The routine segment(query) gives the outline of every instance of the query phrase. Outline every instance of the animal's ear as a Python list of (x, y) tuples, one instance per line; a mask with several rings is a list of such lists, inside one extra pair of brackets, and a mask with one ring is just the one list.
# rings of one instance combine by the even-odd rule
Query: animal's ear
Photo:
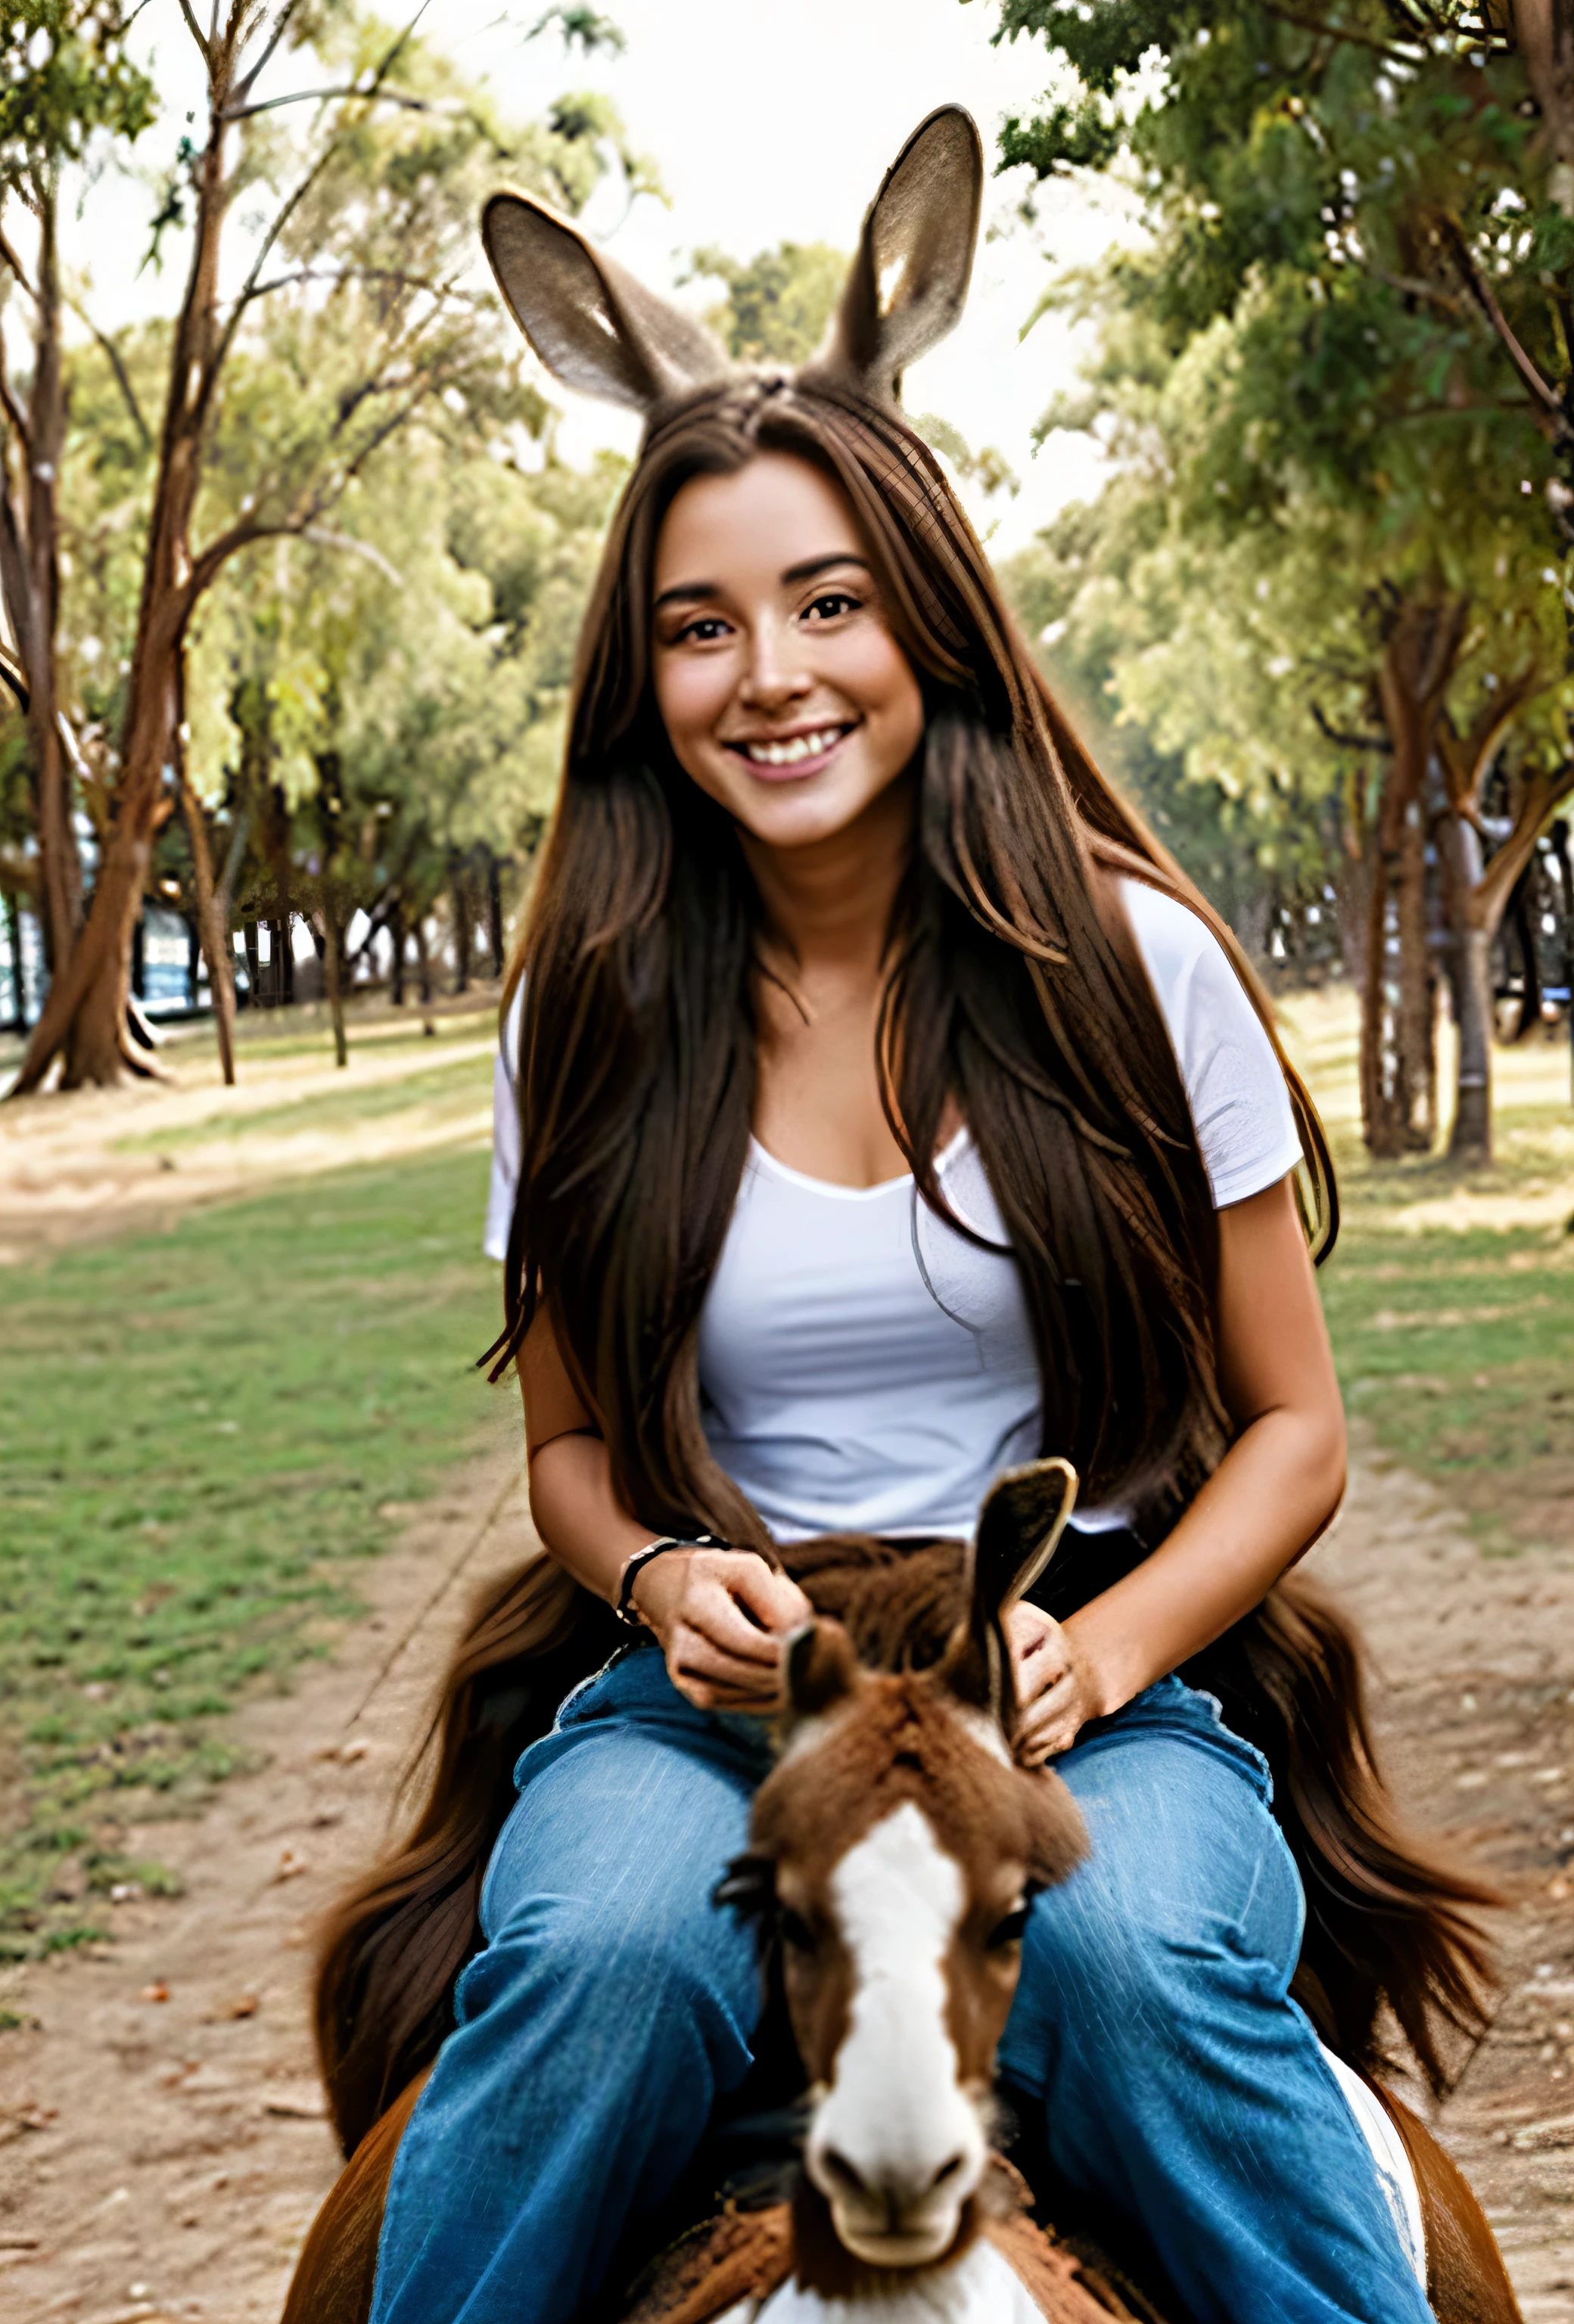
[(1076, 1502), (1079, 1480), (1075, 1468), (1059, 1456), (1039, 1460), (1003, 1473), (992, 1486), (980, 1512), (971, 1565), (971, 1618), (975, 1628), (991, 1623), (1027, 1593), (1047, 1567)]
[(966, 301), (980, 217), (984, 177), (983, 146), (973, 117), (959, 106), (947, 106), (930, 115), (914, 132), (888, 172), (864, 223), (859, 246), (825, 351), (812, 368), (849, 379), (873, 399), (898, 399), (903, 372), (955, 327)]
[(995, 1482), (983, 1506), (968, 1565), (968, 1604), (940, 1666), (948, 1685), (961, 1700), (987, 1711), (1009, 1730), (1015, 1717), (1009, 1660), (1003, 1649), (1000, 1618), (1035, 1582), (1048, 1563), (1076, 1500), (1078, 1479), (1071, 1463), (1056, 1456), (1006, 1471)]
[(797, 1720), (820, 1716), (854, 1692), (859, 1679), (858, 1665), (850, 1637), (840, 1623), (821, 1618), (807, 1622), (786, 1637), (783, 1657), (783, 1681), (788, 1719)]
[(482, 240), (505, 300), (538, 356), (555, 375), (571, 388), (647, 412), (668, 398), (726, 376), (730, 365), (723, 349), (699, 324), (645, 288), (633, 275), (592, 245), (575, 226), (531, 196), (499, 192), (489, 198), (482, 214)]

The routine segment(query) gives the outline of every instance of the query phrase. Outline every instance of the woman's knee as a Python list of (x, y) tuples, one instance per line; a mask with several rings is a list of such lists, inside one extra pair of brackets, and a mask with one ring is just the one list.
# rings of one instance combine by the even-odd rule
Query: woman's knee
[(692, 2027), (716, 2022), (751, 2028), (758, 2017), (758, 1972), (750, 1936), (706, 1900), (689, 1911), (637, 1891), (595, 1897), (545, 1895), (521, 1899), (461, 1976), (457, 1995), (457, 2016), (463, 2024), (490, 2011), (548, 2012), (570, 2024), (576, 2013), (589, 2012), (603, 2024), (621, 2019), (655, 2028), (662, 2020)]
[(1230, 1828), (1148, 1824), (1126, 1815), (1089, 1814), (1092, 1852), (1068, 1881), (1036, 1898), (1025, 1935), (1020, 1997), (1023, 2010), (1071, 2028), (1104, 2028), (1110, 2042), (1151, 2040), (1154, 2027), (1214, 2013), (1235, 1999), (1282, 2000), (1298, 1957), (1303, 1909), (1299, 1877), (1279, 1829), (1261, 1802), (1243, 1793), (1225, 1799)]

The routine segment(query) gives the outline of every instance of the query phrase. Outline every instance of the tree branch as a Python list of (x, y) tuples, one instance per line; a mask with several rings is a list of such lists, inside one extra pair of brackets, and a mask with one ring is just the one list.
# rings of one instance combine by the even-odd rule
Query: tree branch
[(26, 295), (36, 302), (38, 293), (29, 279), (20, 259), (7, 235), (0, 229), (0, 261), (9, 269)]
[(358, 557), (368, 563), (394, 586), (402, 589), (405, 586), (404, 576), (375, 546), (356, 537), (317, 525), (308, 525), (302, 529), (301, 537), (310, 544), (340, 550)]
[(211, 71), (212, 50), (208, 38), (201, 32), (190, 0), (180, 0), (180, 6), (194, 42), (207, 66)]
[(1484, 275), (1477, 266), (1458, 222), (1445, 214), (1441, 222), (1444, 235), (1471, 295), (1504, 346), (1520, 376), (1548, 413), (1561, 424), (1562, 416), (1560, 398), (1521, 345)]
[(483, 304), (483, 294), (464, 290), (454, 282), (438, 282), (395, 269), (349, 266), (342, 269), (323, 271), (309, 267), (298, 268), (237, 294), (237, 302), (255, 300), (297, 283), (314, 282), (337, 285), (354, 281), (390, 283), (472, 306)]
[[(206, 375), (209, 383), (218, 378), (227, 357), (241, 317), (262, 276), (262, 270), (289, 220), (322, 172), (337, 149), (342, 131), (332, 134), (293, 191), (285, 198), (264, 235), (222, 334)], [(404, 31), (398, 35), (375, 69), (366, 91), (356, 93), (370, 102), (377, 97), (387, 76), (431, 2), (422, 0)]]
[(1344, 730), (1335, 726), (1317, 703), (1313, 702), (1310, 706), (1314, 722), (1327, 739), (1342, 747), (1392, 754), (1393, 745), (1391, 736), (1382, 732), (1366, 733)]
[(101, 330), (78, 300), (68, 292), (67, 302), (89, 332), (106, 355), (145, 452), (153, 454), (154, 443), (119, 353), (107, 335)]
[(287, 0), (260, 55), (236, 84), (236, 94), (239, 101), (244, 104), (255, 82), (275, 52), (299, 5), (299, 0)]
[(1494, 934), (1514, 888), (1532, 854), (1541, 830), (1559, 804), (1574, 789), (1574, 765), (1566, 765), (1551, 773), (1528, 778), (1510, 835), (1492, 855), (1468, 901), (1474, 924)]
[(32, 438), (26, 417), (16, 401), (4, 372), (0, 370), (0, 410), (26, 452), (31, 453)]
[(1394, 63), (1412, 67), (1422, 60), (1422, 56), (1415, 51), (1406, 51), (1377, 38), (1303, 14), (1282, 4), (1282, 0), (1263, 0), (1264, 13), (1277, 20), (1338, 42), (1346, 42), (1375, 52)]

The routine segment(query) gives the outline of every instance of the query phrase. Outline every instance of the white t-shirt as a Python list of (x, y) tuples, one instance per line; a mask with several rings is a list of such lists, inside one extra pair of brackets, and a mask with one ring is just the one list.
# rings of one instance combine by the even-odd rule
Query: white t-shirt
[[(981, 1250), (920, 1202), (910, 1175), (863, 1190), (816, 1180), (782, 1164), (752, 1139), (732, 1221), (702, 1311), (699, 1358), (705, 1430), (713, 1453), (782, 1541), (842, 1528), (893, 1536), (970, 1533), (986, 1490), (1000, 1470), (1038, 1454), (1042, 1416), (1037, 1358), (1017, 1267), (1009, 1249)], [(1288, 1091), (1273, 1047), (1222, 947), (1199, 918), (1175, 900), (1131, 879), (1120, 882), (1131, 926), (1174, 1047), (1216, 1207), (1237, 1202), (1276, 1183), (1301, 1159)], [(511, 1074), (517, 1049), (517, 1003), (504, 1035), (496, 1081), (498, 1124), (486, 1249), (501, 1259), (505, 1249), (520, 1135)], [(994, 1244), (1008, 1240), (980, 1158), (964, 1130), (939, 1160), (942, 1186), (957, 1216)], [(1079, 1512), (1084, 1529), (1123, 1523), (1123, 1510)]]

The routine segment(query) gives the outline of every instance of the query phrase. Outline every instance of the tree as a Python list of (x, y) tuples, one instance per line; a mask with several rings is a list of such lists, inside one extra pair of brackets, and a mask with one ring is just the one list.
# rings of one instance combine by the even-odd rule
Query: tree
[[(1037, 34), (1071, 71), (1067, 94), (1036, 119), (1007, 122), (1002, 155), (1048, 173), (1083, 166), (1136, 172), (1147, 195), (1153, 244), (1106, 272), (1108, 303), (1151, 318), (1169, 361), (1202, 363), (1215, 384), (1215, 428), (1192, 472), (1188, 524), (1218, 537), (1285, 529), (1312, 506), (1358, 528), (1353, 556), (1329, 575), (1334, 595), (1358, 585), (1370, 649), (1366, 723), (1385, 730), (1380, 799), (1371, 820), (1363, 1082), (1368, 1139), (1377, 1152), (1430, 1141), (1432, 1071), (1424, 880), (1429, 838), (1441, 853), (1462, 1059), (1452, 1150), (1462, 1159), (1489, 1153), (1487, 951), (1496, 918), (1570, 775), (1563, 719), (1568, 656), (1560, 525), (1574, 505), (1548, 349), (1560, 346), (1566, 378), (1571, 231), (1557, 124), (1532, 86), (1528, 5), (1494, 18), (1447, 0), (1285, 6), (1110, 0), (1079, 13), (1035, 0), (1004, 0), (1002, 35)], [(1512, 740), (1513, 826), (1489, 865), (1478, 847), (1482, 781)]]
[(736, 361), (796, 365), (807, 362), (819, 346), (847, 276), (847, 257), (825, 244), (801, 244), (788, 241), (740, 263), (715, 245), (693, 252), (689, 277), (715, 278), (726, 287), (726, 300), (706, 318)]
[[(153, 234), (187, 230), (191, 248), (183, 296), (172, 326), (108, 816), (89, 913), (69, 961), (58, 967), (16, 1087), (36, 1088), (55, 1056), (64, 1054), (66, 1081), (110, 1083), (138, 1065), (125, 1033), (132, 933), (141, 909), (154, 836), (170, 808), (166, 769), (180, 770), (186, 643), (198, 606), (235, 558), (292, 537), (333, 546), (346, 495), (420, 412), (440, 399), (498, 408), (500, 425), (522, 416), (526, 400), (515, 341), (491, 298), (468, 287), (477, 196), (501, 161), (575, 208), (605, 168), (606, 106), (566, 102), (536, 129), (506, 134), (479, 98), (405, 32), (395, 36), (347, 5), (311, 14), (292, 0), (228, 0), (206, 32), (182, 0), (182, 14), (207, 80), (202, 140), (185, 143)], [(263, 190), (274, 198), (237, 294), (221, 294), (220, 259), (238, 199)], [(257, 359), (245, 375), (254, 396), (269, 364), (283, 386), (286, 424), (247, 429), (231, 407), (236, 355), (249, 348)], [(338, 78), (302, 98), (261, 95), (261, 78), (275, 56), (307, 51)], [(205, 918), (216, 998), (227, 976), (209, 896)], [(292, 138), (273, 118), (280, 106), (310, 104), (312, 131)], [(564, 27), (585, 38), (584, 11), (568, 11)]]
[[(139, 10), (124, 0), (20, 0), (0, 13), (0, 261), (7, 288), (26, 300), (32, 368), (25, 387), (13, 385), (0, 345), (0, 408), (5, 433), (0, 465), (0, 595), (16, 659), (2, 672), (25, 717), (39, 862), (36, 888), (47, 962), (57, 970), (69, 960), (80, 923), (84, 885), (71, 814), (70, 734), (64, 731), (55, 654), (60, 598), (59, 485), (67, 419), (61, 329), (67, 298), (61, 277), (59, 218), (61, 173), (103, 135), (134, 142), (153, 114), (153, 84), (127, 55), (127, 37)], [(19, 206), (28, 220), (33, 248), (30, 264), (19, 250), (9, 209)]]
[(268, 919), (282, 947), (292, 910), (309, 918), (320, 949), (339, 1062), (347, 1055), (343, 1003), (352, 969), (344, 945), (351, 918), (364, 911), (369, 931), (418, 936), (445, 886), (455, 898), (456, 967), (461, 977), (476, 864), (526, 850), (544, 824), (555, 791), (576, 638), (624, 462), (606, 454), (586, 475), (564, 469), (551, 454), (551, 417), (542, 405), (535, 421), (540, 466), (483, 414), (435, 401), (404, 432), (399, 463), (375, 466), (346, 494), (357, 554), (333, 541), (288, 540), (216, 584), (194, 625), (187, 669), (191, 778), (220, 849), (236, 864), (236, 899), (244, 922)]

